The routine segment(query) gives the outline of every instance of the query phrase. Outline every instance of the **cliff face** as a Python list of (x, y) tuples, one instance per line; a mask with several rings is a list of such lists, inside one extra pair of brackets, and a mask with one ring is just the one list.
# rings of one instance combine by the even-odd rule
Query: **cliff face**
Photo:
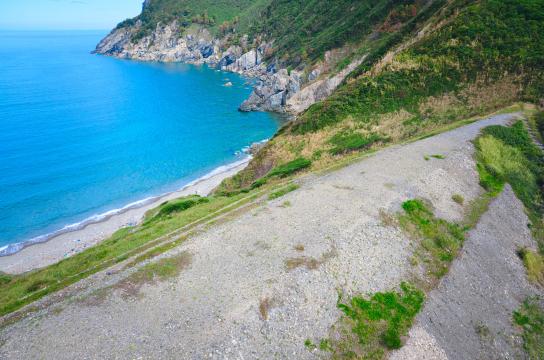
[(305, 77), (302, 71), (278, 69), (276, 63), (267, 64), (263, 61), (265, 52), (273, 45), (264, 43), (256, 47), (248, 46), (247, 36), (242, 37), (241, 45), (228, 45), (227, 40), (215, 37), (205, 27), (195, 27), (189, 31), (185, 30), (175, 21), (165, 25), (159, 24), (152, 33), (136, 41), (132, 40), (142, 23), (138, 20), (133, 26), (116, 28), (96, 46), (94, 53), (126, 59), (145, 61), (172, 62), (180, 62), (199, 65), (206, 64), (220, 70), (233, 72), (259, 79), (251, 96), (239, 106), (241, 111), (264, 111), (298, 113), (304, 110), (314, 103), (330, 95), (341, 82), (360, 62), (355, 62), (330, 78), (325, 75), (328, 56), (324, 56), (326, 62)]

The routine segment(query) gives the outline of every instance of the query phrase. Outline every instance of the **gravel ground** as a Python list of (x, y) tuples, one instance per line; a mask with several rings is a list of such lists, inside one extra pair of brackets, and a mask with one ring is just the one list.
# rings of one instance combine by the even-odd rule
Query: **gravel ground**
[[(462, 219), (464, 209), (451, 200), (452, 194), (461, 194), (468, 202), (480, 194), (471, 141), (482, 127), (509, 122), (513, 115), (500, 115), (430, 138), (402, 146), (391, 147), (363, 160), (328, 174), (305, 178), (300, 189), (250, 211), (228, 222), (214, 226), (163, 256), (185, 255), (190, 262), (178, 276), (166, 281), (143, 285), (140, 289), (123, 285), (77, 300), (70, 297), (0, 330), (0, 359), (7, 359), (157, 359), (301, 359), (321, 357), (320, 352), (310, 352), (304, 346), (304, 340), (327, 337), (330, 328), (340, 317), (336, 304), (339, 292), (349, 295), (387, 290), (396, 287), (410, 272), (411, 243), (399, 230), (382, 225), (381, 212), (395, 213), (404, 200), (417, 197), (426, 198), (434, 204), (437, 215), (450, 220)], [(442, 154), (447, 158), (425, 160), (424, 155)], [(434, 347), (438, 354), (445, 345), (439, 342)], [(428, 331), (423, 320), (419, 329)], [(511, 234), (518, 230), (509, 228)], [(429, 343), (429, 336), (422, 343)]]
[(487, 213), (483, 215), (476, 228), (470, 232), (461, 254), (437, 289), (431, 292), (422, 313), (418, 316), (416, 325), (410, 333), (410, 339), (402, 349), (393, 355), (390, 359), (422, 359), (423, 354), (428, 354), (431, 347), (437, 356), (428, 359), (517, 359), (524, 358), (521, 339), (518, 332), (512, 324), (512, 314), (521, 304), (527, 296), (539, 294), (544, 295), (542, 291), (537, 289), (528, 282), (523, 264), (515, 251), (522, 247), (534, 248), (535, 244), (527, 227), (528, 219), (524, 212), (523, 204), (517, 199), (511, 188), (507, 186), (501, 195), (493, 201)]

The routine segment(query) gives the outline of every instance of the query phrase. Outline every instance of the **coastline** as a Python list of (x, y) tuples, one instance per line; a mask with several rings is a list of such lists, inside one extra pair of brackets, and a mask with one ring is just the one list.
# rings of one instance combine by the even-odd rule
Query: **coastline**
[(43, 240), (34, 242), (30, 241), (19, 243), (22, 248), (11, 254), (0, 256), (0, 272), (12, 274), (19, 274), (53, 264), (65, 258), (78, 253), (101, 242), (123, 227), (139, 224), (147, 211), (158, 206), (163, 202), (184, 196), (195, 194), (206, 196), (225, 179), (234, 175), (246, 167), (252, 156), (248, 156), (241, 160), (221, 166), (207, 174), (189, 183), (178, 190), (132, 203), (122, 208), (91, 217), (79, 223), (67, 226), (60, 230), (49, 235), (44, 235)]

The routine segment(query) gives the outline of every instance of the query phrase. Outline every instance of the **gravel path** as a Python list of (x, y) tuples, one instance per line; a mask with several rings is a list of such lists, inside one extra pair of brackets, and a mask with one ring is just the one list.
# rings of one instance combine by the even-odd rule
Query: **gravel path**
[[(117, 287), (80, 299), (69, 298), (50, 308), (42, 310), (0, 330), (0, 359), (100, 359), (104, 358), (135, 359), (304, 359), (322, 356), (317, 352), (313, 353), (304, 348), (304, 340), (326, 337), (330, 328), (340, 317), (336, 304), (339, 290), (348, 295), (387, 290), (396, 287), (410, 272), (411, 243), (399, 230), (382, 225), (381, 212), (395, 213), (404, 200), (417, 197), (425, 198), (432, 202), (438, 216), (451, 220), (461, 220), (464, 209), (451, 200), (452, 194), (461, 194), (468, 202), (481, 193), (472, 155), (474, 139), (481, 128), (493, 124), (506, 124), (514, 115), (499, 115), (437, 136), (406, 145), (388, 148), (352, 165), (328, 174), (306, 178), (299, 189), (194, 237), (164, 256), (184, 256), (184, 268), (180, 275), (167, 281), (145, 284), (140, 288), (121, 283)], [(443, 154), (445, 159), (424, 160), (424, 155)]]
[[(507, 186), (501, 195), (493, 201), (487, 213), (483, 215), (476, 228), (470, 232), (461, 254), (437, 289), (431, 292), (422, 313), (418, 316), (416, 326), (410, 331), (410, 339), (402, 349), (389, 358), (393, 360), (408, 359), (448, 359), (452, 360), (477, 359), (517, 359), (524, 358), (521, 339), (518, 332), (512, 324), (512, 312), (517, 310), (527, 296), (543, 293), (528, 282), (524, 266), (516, 252), (521, 247), (536, 248), (528, 227), (528, 219), (524, 212), (523, 204), (517, 199), (510, 186)], [(427, 357), (431, 351), (435, 356)]]

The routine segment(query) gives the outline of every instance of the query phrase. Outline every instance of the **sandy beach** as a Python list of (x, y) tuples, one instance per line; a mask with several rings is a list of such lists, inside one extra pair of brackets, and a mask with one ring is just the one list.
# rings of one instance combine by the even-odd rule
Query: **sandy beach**
[(192, 194), (207, 195), (226, 178), (234, 175), (246, 166), (251, 158), (247, 158), (238, 162), (222, 167), (176, 191), (163, 195), (140, 207), (128, 209), (128, 210), (111, 216), (99, 222), (90, 224), (81, 229), (64, 233), (50, 239), (46, 242), (32, 245), (12, 255), (0, 257), (0, 271), (11, 274), (18, 274), (53, 264), (65, 258), (78, 253), (110, 237), (114, 232), (123, 227), (139, 223), (147, 211), (158, 206), (165, 201)]

